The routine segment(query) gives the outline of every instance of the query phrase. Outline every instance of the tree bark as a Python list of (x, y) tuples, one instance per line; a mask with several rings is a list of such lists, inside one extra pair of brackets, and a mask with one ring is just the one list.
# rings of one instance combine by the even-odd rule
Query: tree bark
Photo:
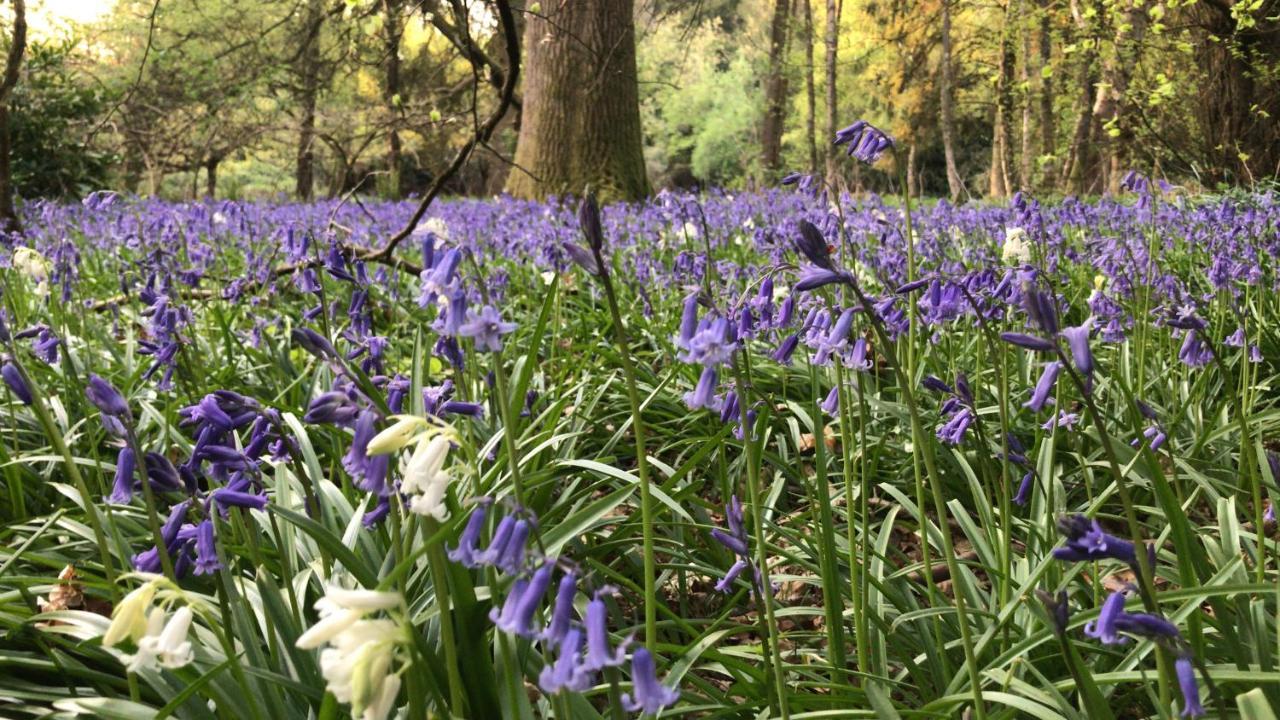
[(1033, 146), (1032, 107), (1030, 90), (1031, 86), (1031, 35), (1029, 23), (1026, 16), (1026, 0), (1018, 0), (1018, 30), (1022, 43), (1020, 85), (1020, 100), (1022, 108), (1021, 129), (1021, 144), (1019, 161), (1019, 185), (1021, 190), (1026, 191), (1031, 190), (1033, 179), (1033, 161), (1035, 154)]
[(10, 45), (3, 76), (0, 80), (0, 230), (7, 232), (22, 232), (21, 223), (15, 208), (11, 161), (11, 138), (9, 118), (10, 102), (13, 90), (17, 83), (26, 45), (26, 31), (25, 0), (13, 0), (14, 18)]
[(838, 128), (837, 88), (837, 78), (838, 35), (842, 3), (832, 0), (826, 0), (826, 24), (824, 41), (825, 47), (825, 96), (826, 106), (825, 143), (825, 173), (828, 184), (834, 187), (838, 178), (837, 149), (832, 143)]
[(816, 175), (818, 171), (818, 157), (816, 133), (816, 101), (813, 24), (811, 0), (802, 0), (802, 8), (805, 26), (803, 35), (804, 55), (806, 66), (806, 134), (807, 138), (809, 163), (808, 167), (810, 175)]
[(384, 18), (383, 33), (385, 60), (384, 67), (385, 71), (383, 92), (388, 124), (387, 144), (388, 192), (392, 199), (400, 199), (404, 193), (404, 185), (402, 177), (402, 149), (399, 131), (400, 109), (403, 105), (401, 94), (401, 72), (400, 51), (402, 31), (402, 0), (383, 0)]
[(543, 16), (529, 16), (525, 31), (528, 70), (524, 91), (524, 106), (514, 168), (507, 180), (507, 191), (517, 197), (531, 198), (582, 193), (589, 184), (604, 200), (640, 199), (649, 193), (641, 136), (632, 0), (573, 0), (543, 5)]
[(1009, 193), (1011, 184), (1009, 174), (1012, 103), (1011, 87), (1015, 60), (1013, 46), (1010, 40), (1010, 23), (1012, 15), (1013, 0), (1006, 0), (1005, 13), (999, 44), (998, 71), (992, 137), (992, 153), (989, 188), (989, 196), (995, 198), (1006, 197)]
[(1096, 26), (1080, 5), (1080, 0), (1070, 0), (1070, 7), (1077, 33), (1077, 43), (1083, 43), (1084, 50), (1081, 54), (1079, 90), (1076, 115), (1068, 156), (1062, 170), (1062, 179), (1065, 189), (1072, 194), (1081, 195), (1087, 191), (1086, 177), (1091, 160), (1093, 107), (1098, 79), (1097, 57), (1098, 49)]
[(1138, 48), (1143, 40), (1147, 23), (1145, 9), (1131, 0), (1116, 25), (1114, 51), (1103, 65), (1101, 86), (1095, 99), (1094, 112), (1095, 123), (1102, 127), (1108, 136), (1103, 146), (1108, 159), (1104, 165), (1107, 175), (1106, 189), (1113, 194), (1120, 192), (1119, 184), (1129, 162), (1129, 150), (1135, 140), (1134, 130), (1128, 111), (1127, 93)]
[(761, 158), (763, 169), (768, 177), (776, 174), (780, 167), (781, 143), (785, 120), (786, 79), (783, 66), (789, 20), (789, 0), (775, 0), (774, 9), (770, 29), (768, 67), (765, 83), (765, 109), (761, 130)]
[(941, 0), (941, 15), (940, 98), (941, 130), (949, 195), (952, 202), (958, 201), (965, 189), (963, 180), (956, 165), (954, 145), (953, 75), (950, 0)]
[(308, 0), (303, 30), (302, 47), (299, 54), (297, 71), (298, 79), (297, 99), (300, 110), (299, 128), (295, 170), (295, 195), (299, 200), (308, 201), (314, 197), (314, 182), (316, 118), (317, 96), (319, 92), (320, 64), (320, 35), (324, 18), (322, 0)]
[(1060, 161), (1056, 152), (1056, 116), (1054, 112), (1054, 96), (1053, 75), (1045, 72), (1045, 68), (1052, 68), (1051, 5), (1052, 0), (1041, 0), (1038, 37), (1039, 64), (1041, 80), (1039, 118), (1041, 136), (1040, 153), (1045, 158), (1053, 157), (1053, 161), (1047, 161), (1043, 168), (1041, 186), (1046, 187), (1053, 187), (1055, 183), (1055, 173)]
[(206, 173), (205, 197), (211, 199), (216, 198), (217, 180), (217, 173), (221, 158), (216, 156), (212, 156), (206, 159), (204, 166)]

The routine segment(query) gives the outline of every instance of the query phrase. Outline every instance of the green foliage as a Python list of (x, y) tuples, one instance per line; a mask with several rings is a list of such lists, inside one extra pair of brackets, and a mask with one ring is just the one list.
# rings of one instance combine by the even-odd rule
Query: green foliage
[(84, 60), (75, 41), (68, 39), (54, 42), (33, 42), (26, 50), (23, 75), (13, 92), (10, 122), (13, 180), (19, 195), (26, 197), (78, 197), (104, 186), (116, 156), (93, 143), (89, 134), (98, 123), (107, 103), (104, 90), (91, 82), (79, 69)]

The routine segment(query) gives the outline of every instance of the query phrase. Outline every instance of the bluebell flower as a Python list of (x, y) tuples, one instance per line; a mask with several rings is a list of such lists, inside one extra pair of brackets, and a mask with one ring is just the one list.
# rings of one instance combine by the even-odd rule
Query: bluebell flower
[(582, 200), (579, 205), (577, 217), (580, 226), (589, 248), (598, 253), (602, 250), (604, 241), (600, 209), (593, 193), (588, 193)]
[(962, 442), (965, 434), (975, 418), (973, 411), (968, 407), (961, 407), (945, 424), (938, 429), (936, 434), (939, 439), (947, 444), (958, 445)]
[(213, 520), (206, 519), (199, 524), (196, 529), (196, 556), (194, 574), (198, 575), (215, 573), (224, 567), (219, 560), (215, 543)]
[(839, 408), (839, 388), (833, 386), (823, 401), (819, 404), (819, 408), (826, 414), (834, 417), (838, 414)]
[(320, 360), (337, 359), (338, 355), (332, 343), (322, 335), (307, 327), (295, 327), (291, 332), (291, 338), (294, 343)]
[(558, 585), (551, 621), (539, 637), (550, 647), (555, 647), (565, 641), (567, 635), (573, 623), (574, 602), (577, 592), (577, 574), (571, 570), (563, 573)]
[(1040, 352), (1052, 352), (1056, 350), (1056, 345), (1051, 341), (1044, 338), (1023, 333), (1009, 332), (1003, 332), (1000, 337), (1007, 342), (1029, 350)]
[(846, 271), (841, 271), (819, 268), (806, 267), (802, 271), (799, 281), (793, 286), (793, 290), (799, 292), (813, 290), (833, 283), (852, 284), (852, 275)]
[(539, 686), (544, 692), (552, 694), (565, 690), (582, 693), (592, 685), (592, 673), (584, 669), (585, 661), (581, 653), (583, 636), (581, 628), (575, 627), (566, 630), (563, 640), (559, 645), (559, 653), (555, 662), (544, 666), (539, 675)]
[(1199, 717), (1207, 714), (1201, 703), (1193, 665), (1189, 656), (1184, 654), (1175, 659), (1175, 670), (1183, 700), (1183, 708), (1180, 714), (1183, 717)]
[(1063, 368), (1062, 363), (1055, 360), (1046, 364), (1033, 390), (1031, 398), (1023, 405), (1035, 412), (1041, 411), (1047, 402), (1052, 402), (1052, 394), (1057, 380)]
[(798, 346), (800, 338), (797, 334), (791, 334), (782, 341), (779, 346), (769, 357), (775, 361), (785, 366), (791, 366), (794, 353)]
[(625, 643), (620, 645), (616, 649), (611, 647), (607, 624), (607, 608), (601, 594), (610, 592), (612, 588), (603, 588), (594, 595), (587, 607), (585, 623), (587, 643), (587, 651), (583, 667), (586, 672), (594, 672), (604, 668), (621, 665), (625, 660)]
[(234, 490), (227, 488), (221, 488), (211, 493), (211, 497), (221, 508), (236, 507), (261, 510), (266, 506), (268, 499), (265, 495), (261, 495)]
[(490, 548), (486, 550), (484, 560), (485, 564), (490, 564), (510, 575), (518, 575), (523, 569), (527, 550), (526, 545), (532, 529), (530, 521), (523, 519), (516, 519), (512, 524), (505, 538), (501, 537), (501, 523), (493, 541), (495, 545), (501, 538), (502, 542), (501, 547), (495, 548), (492, 543)]
[(1105, 559), (1116, 559), (1131, 565), (1137, 565), (1137, 558), (1133, 543), (1111, 535), (1104, 531), (1097, 521), (1079, 514), (1061, 516), (1057, 522), (1058, 531), (1067, 538), (1064, 546), (1053, 550), (1054, 558), (1065, 561), (1093, 561)]
[(1084, 635), (1100, 640), (1104, 644), (1124, 644), (1129, 640), (1120, 635), (1117, 625), (1117, 620), (1125, 614), (1124, 609), (1126, 596), (1123, 591), (1117, 591), (1110, 594), (1104, 603), (1097, 620), (1086, 624), (1084, 628)]
[(478, 547), (479, 538), (484, 528), (487, 516), (488, 502), (483, 500), (473, 510), (461, 535), (457, 546), (447, 550), (449, 559), (469, 568), (477, 567), (480, 563), (480, 557), (481, 553)]
[(499, 629), (510, 634), (531, 639), (539, 633), (534, 626), (534, 615), (538, 610), (549, 587), (555, 564), (553, 560), (548, 559), (539, 567), (521, 593), (514, 609), (508, 614), (505, 608), (500, 615), (496, 610), (491, 611), (491, 618)]
[(468, 321), (459, 328), (459, 335), (472, 338), (478, 351), (485, 351), (499, 352), (503, 349), (502, 336), (511, 332), (516, 328), (516, 324), (503, 321), (499, 313), (494, 307), (486, 305), (477, 313), (473, 313)]
[(639, 712), (645, 715), (655, 715), (679, 700), (680, 694), (678, 690), (665, 686), (657, 680), (653, 658), (646, 648), (638, 648), (634, 653), (632, 659), (632, 692), (622, 695), (622, 705), (628, 712)]
[(1017, 492), (1012, 499), (1013, 503), (1019, 506), (1025, 506), (1030, 499), (1031, 490), (1033, 490), (1035, 471), (1027, 471), (1022, 478)]
[(874, 164), (887, 149), (894, 147), (894, 140), (887, 134), (863, 120), (859, 120), (849, 126), (837, 131), (834, 141), (835, 146), (848, 145), (847, 155), (853, 157), (866, 164)]
[(718, 410), (715, 397), (718, 381), (718, 374), (716, 368), (711, 366), (705, 366), (702, 371), (698, 382), (694, 389), (683, 396), (687, 407), (691, 410), (703, 409)]
[(107, 501), (113, 504), (127, 504), (131, 502), (134, 482), (134, 472), (136, 467), (134, 451), (126, 446), (120, 450), (117, 458), (116, 469), (114, 477), (113, 490)]
[(1094, 361), (1090, 346), (1090, 336), (1092, 329), (1092, 319), (1079, 326), (1066, 328), (1060, 332), (1066, 340), (1072, 355), (1074, 363), (1077, 369), (1084, 377), (1086, 384), (1091, 383), (1094, 366)]
[(33, 396), (30, 388), (16, 366), (11, 362), (6, 361), (0, 367), (0, 375), (15, 397), (24, 405), (31, 405), (33, 401)]
[(99, 376), (91, 373), (85, 389), (87, 398), (105, 415), (127, 420), (130, 416), (130, 410), (127, 402), (121, 394), (108, 382)]
[(561, 247), (569, 257), (571, 261), (582, 268), (590, 274), (596, 276), (601, 276), (601, 269), (595, 257), (590, 250), (572, 242), (565, 241), (561, 243)]
[(812, 264), (824, 270), (835, 271), (831, 258), (831, 249), (821, 230), (806, 220), (801, 220), (798, 225), (799, 235), (795, 240), (795, 246)]

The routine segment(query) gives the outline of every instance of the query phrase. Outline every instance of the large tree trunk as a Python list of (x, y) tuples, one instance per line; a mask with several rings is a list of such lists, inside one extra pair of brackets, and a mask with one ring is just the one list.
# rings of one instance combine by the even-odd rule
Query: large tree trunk
[(837, 149), (832, 143), (838, 128), (837, 83), (838, 34), (842, 3), (832, 0), (826, 0), (826, 24), (824, 41), (825, 49), (825, 92), (826, 109), (825, 140), (824, 144), (826, 165), (825, 172), (827, 182), (834, 187), (838, 178)]
[(763, 169), (768, 177), (776, 174), (780, 167), (781, 143), (785, 119), (786, 79), (783, 66), (788, 25), (789, 0), (776, 0), (770, 29), (768, 67), (765, 82), (765, 109), (761, 130), (761, 156)]
[(1046, 75), (1045, 69), (1052, 67), (1051, 23), (1052, 19), (1050, 0), (1040, 0), (1040, 11), (1038, 37), (1039, 65), (1041, 78), (1039, 119), (1041, 136), (1040, 153), (1045, 158), (1053, 157), (1054, 161), (1047, 161), (1043, 168), (1042, 187), (1054, 187), (1056, 169), (1060, 163), (1056, 150), (1056, 117), (1054, 111), (1054, 91), (1052, 74)]
[(804, 55), (806, 66), (806, 102), (807, 106), (806, 121), (806, 132), (808, 147), (809, 164), (808, 168), (810, 175), (816, 175), (818, 171), (818, 157), (816, 135), (816, 99), (812, 9), (810, 0), (802, 0), (802, 10), (804, 14), (805, 29), (803, 34), (804, 50)]
[(540, 198), (553, 194), (581, 194), (589, 185), (604, 199), (639, 199), (649, 192), (643, 153), (639, 109), (632, 0), (575, 0), (544, 4), (542, 16), (530, 15), (526, 28), (527, 67), (522, 120), (513, 170), (507, 180), (507, 191), (517, 197)]
[(316, 108), (320, 74), (320, 37), (324, 16), (322, 0), (308, 0), (304, 22), (302, 42), (298, 58), (298, 78), (297, 99), (300, 111), (295, 173), (295, 194), (298, 199), (306, 201), (313, 199), (314, 185)]
[(387, 190), (392, 199), (398, 199), (403, 196), (404, 190), (402, 179), (402, 147), (399, 133), (400, 109), (403, 105), (401, 94), (401, 73), (400, 50), (402, 30), (402, 0), (383, 0), (384, 19), (383, 33), (385, 60), (385, 72), (383, 92), (385, 107), (388, 115), (387, 152), (388, 177)]
[(7, 232), (21, 232), (21, 225), (15, 208), (11, 161), (11, 139), (9, 119), (10, 102), (13, 90), (17, 83), (26, 45), (25, 0), (13, 0), (14, 17), (10, 45), (3, 76), (0, 80), (0, 230)]
[(998, 70), (992, 138), (992, 153), (989, 188), (989, 196), (997, 198), (1008, 196), (1011, 185), (1009, 171), (1011, 148), (1012, 85), (1015, 57), (1013, 45), (1010, 39), (1010, 23), (1012, 18), (1013, 0), (1006, 0), (1004, 20), (999, 45)]
[(957, 202), (964, 191), (964, 184), (957, 167), (954, 146), (953, 75), (950, 0), (941, 0), (941, 23), (940, 92), (941, 130), (949, 194), (950, 200)]

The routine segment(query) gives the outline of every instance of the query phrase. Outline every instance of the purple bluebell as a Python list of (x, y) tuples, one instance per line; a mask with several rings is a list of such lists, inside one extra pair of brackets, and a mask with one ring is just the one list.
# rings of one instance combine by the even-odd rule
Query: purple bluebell
[(566, 630), (563, 640), (559, 645), (559, 651), (556, 661), (543, 667), (539, 676), (539, 686), (544, 692), (552, 694), (565, 690), (582, 693), (592, 685), (592, 673), (584, 669), (585, 660), (582, 654), (583, 631), (579, 628), (575, 627)]
[(1073, 361), (1078, 371), (1084, 376), (1087, 388), (1091, 382), (1094, 366), (1094, 361), (1090, 345), (1090, 336), (1092, 329), (1091, 319), (1080, 326), (1065, 328), (1060, 332), (1065, 339), (1072, 355)]
[(607, 608), (601, 593), (609, 592), (612, 588), (604, 588), (595, 594), (587, 607), (585, 623), (587, 643), (587, 650), (583, 667), (586, 672), (594, 672), (607, 667), (614, 667), (622, 664), (625, 660), (625, 642), (614, 649), (610, 642), (607, 624)]
[(337, 359), (338, 355), (332, 343), (321, 334), (307, 327), (295, 327), (291, 332), (291, 338), (294, 343), (315, 357), (322, 360)]
[(183, 489), (184, 484), (176, 468), (168, 458), (158, 453), (149, 451), (144, 453), (144, 467), (152, 486), (160, 490), (174, 491)]
[(194, 575), (213, 574), (224, 567), (218, 557), (214, 534), (214, 525), (211, 519), (206, 519), (199, 524), (196, 529), (196, 556), (194, 568)]
[(1079, 561), (1093, 561), (1105, 559), (1116, 559), (1134, 566), (1138, 563), (1133, 543), (1108, 534), (1102, 528), (1097, 521), (1078, 514), (1061, 516), (1057, 522), (1057, 528), (1066, 539), (1065, 545), (1053, 551), (1054, 557), (1060, 560), (1072, 562)]
[(1097, 620), (1086, 624), (1084, 628), (1084, 634), (1100, 641), (1104, 644), (1123, 644), (1128, 642), (1127, 638), (1119, 634), (1117, 620), (1125, 614), (1124, 609), (1126, 596), (1123, 591), (1117, 591), (1110, 594), (1101, 609)]
[(953, 445), (962, 444), (965, 433), (975, 419), (973, 411), (968, 407), (961, 407), (945, 424), (938, 429), (936, 434), (939, 439), (945, 443)]
[(1200, 338), (1198, 331), (1187, 331), (1178, 354), (1179, 361), (1192, 368), (1203, 367), (1213, 361), (1213, 353)]
[(798, 347), (800, 339), (798, 334), (791, 334), (782, 341), (779, 346), (770, 356), (774, 361), (786, 366), (791, 366), (794, 353)]
[(88, 398), (100, 411), (106, 415), (122, 419), (130, 418), (130, 412), (128, 404), (124, 397), (108, 382), (99, 376), (91, 373), (85, 391)]
[(590, 248), (597, 253), (603, 249), (604, 237), (599, 206), (593, 193), (588, 193), (580, 202), (577, 215), (579, 226)]
[(821, 231), (807, 220), (801, 220), (798, 226), (799, 234), (795, 241), (796, 248), (814, 265), (824, 270), (831, 271), (835, 269), (830, 256), (831, 252), (829, 244)]
[(819, 408), (826, 414), (834, 417), (839, 413), (839, 388), (833, 386), (823, 401), (819, 404)]
[(1039, 352), (1053, 352), (1056, 348), (1056, 344), (1047, 339), (1023, 333), (1009, 332), (1003, 332), (1000, 337), (1005, 341), (1026, 349)]
[(873, 164), (878, 160), (885, 150), (894, 147), (894, 140), (884, 132), (863, 120), (859, 120), (837, 132), (834, 141), (835, 146), (847, 145), (848, 149), (846, 154), (868, 165)]
[(554, 560), (548, 559), (536, 570), (531, 579), (521, 593), (516, 606), (510, 613), (506, 613), (506, 607), (500, 615), (495, 608), (490, 614), (497, 628), (507, 633), (532, 640), (539, 632), (534, 626), (534, 616), (540, 607), (550, 584), (555, 565)]
[(1201, 703), (1193, 665), (1189, 656), (1184, 654), (1175, 659), (1175, 670), (1183, 700), (1183, 707), (1180, 716), (1192, 718), (1201, 717), (1207, 713)]
[(852, 275), (845, 271), (841, 271), (818, 268), (807, 267), (802, 270), (800, 279), (793, 287), (794, 291), (800, 292), (813, 290), (834, 283), (852, 284), (853, 280)]
[(1040, 412), (1048, 402), (1052, 401), (1052, 394), (1057, 380), (1063, 368), (1062, 363), (1055, 360), (1046, 364), (1034, 388), (1031, 397), (1023, 406), (1035, 412)]
[[(510, 529), (508, 536), (504, 538), (501, 546), (495, 550), (492, 544), (485, 554), (485, 562), (510, 575), (516, 575), (523, 571), (527, 550), (527, 542), (532, 529), (531, 522), (523, 518), (515, 520)], [(495, 533), (494, 544), (500, 539), (500, 533)]]
[(704, 409), (717, 410), (715, 395), (718, 382), (718, 374), (716, 368), (712, 366), (706, 366), (702, 370), (697, 384), (694, 389), (684, 395), (684, 401), (690, 410)]
[(1022, 478), (1017, 492), (1012, 499), (1013, 503), (1019, 506), (1025, 506), (1030, 499), (1032, 489), (1033, 489), (1035, 475), (1034, 471), (1027, 471)]
[(133, 493), (135, 464), (135, 455), (132, 449), (125, 447), (118, 454), (112, 492), (108, 499), (111, 504), (128, 504), (132, 499)]
[(561, 243), (562, 248), (571, 261), (593, 276), (598, 276), (602, 275), (600, 266), (595, 257), (590, 250), (572, 242), (566, 241)]
[(6, 361), (0, 367), (0, 375), (15, 397), (24, 405), (31, 405), (33, 401), (33, 396), (29, 386), (16, 366), (11, 362)]
[(489, 502), (485, 499), (478, 503), (472, 512), (456, 546), (447, 550), (449, 559), (469, 568), (477, 567), (480, 563), (478, 542), (485, 525)]
[(552, 619), (541, 634), (540, 638), (550, 647), (555, 647), (564, 641), (573, 624), (574, 602), (577, 592), (577, 576), (574, 571), (570, 570), (563, 573), (559, 582), (552, 612)]
[(441, 416), (452, 415), (460, 415), (475, 418), (480, 418), (484, 416), (484, 405), (480, 403), (449, 400), (444, 402), (441, 406), (439, 413)]
[(499, 313), (493, 306), (486, 305), (477, 313), (473, 313), (468, 321), (459, 328), (459, 335), (473, 339), (477, 350), (499, 352), (503, 349), (502, 336), (511, 332), (516, 328), (516, 324), (503, 321)]
[(678, 690), (665, 686), (658, 681), (653, 659), (648, 650), (639, 647), (634, 653), (632, 659), (632, 692), (623, 694), (622, 705), (628, 712), (639, 712), (647, 716), (655, 715), (679, 700), (680, 694)]
[(261, 510), (266, 506), (268, 499), (265, 495), (261, 495), (224, 488), (220, 488), (212, 493), (211, 497), (221, 508), (236, 507)]

